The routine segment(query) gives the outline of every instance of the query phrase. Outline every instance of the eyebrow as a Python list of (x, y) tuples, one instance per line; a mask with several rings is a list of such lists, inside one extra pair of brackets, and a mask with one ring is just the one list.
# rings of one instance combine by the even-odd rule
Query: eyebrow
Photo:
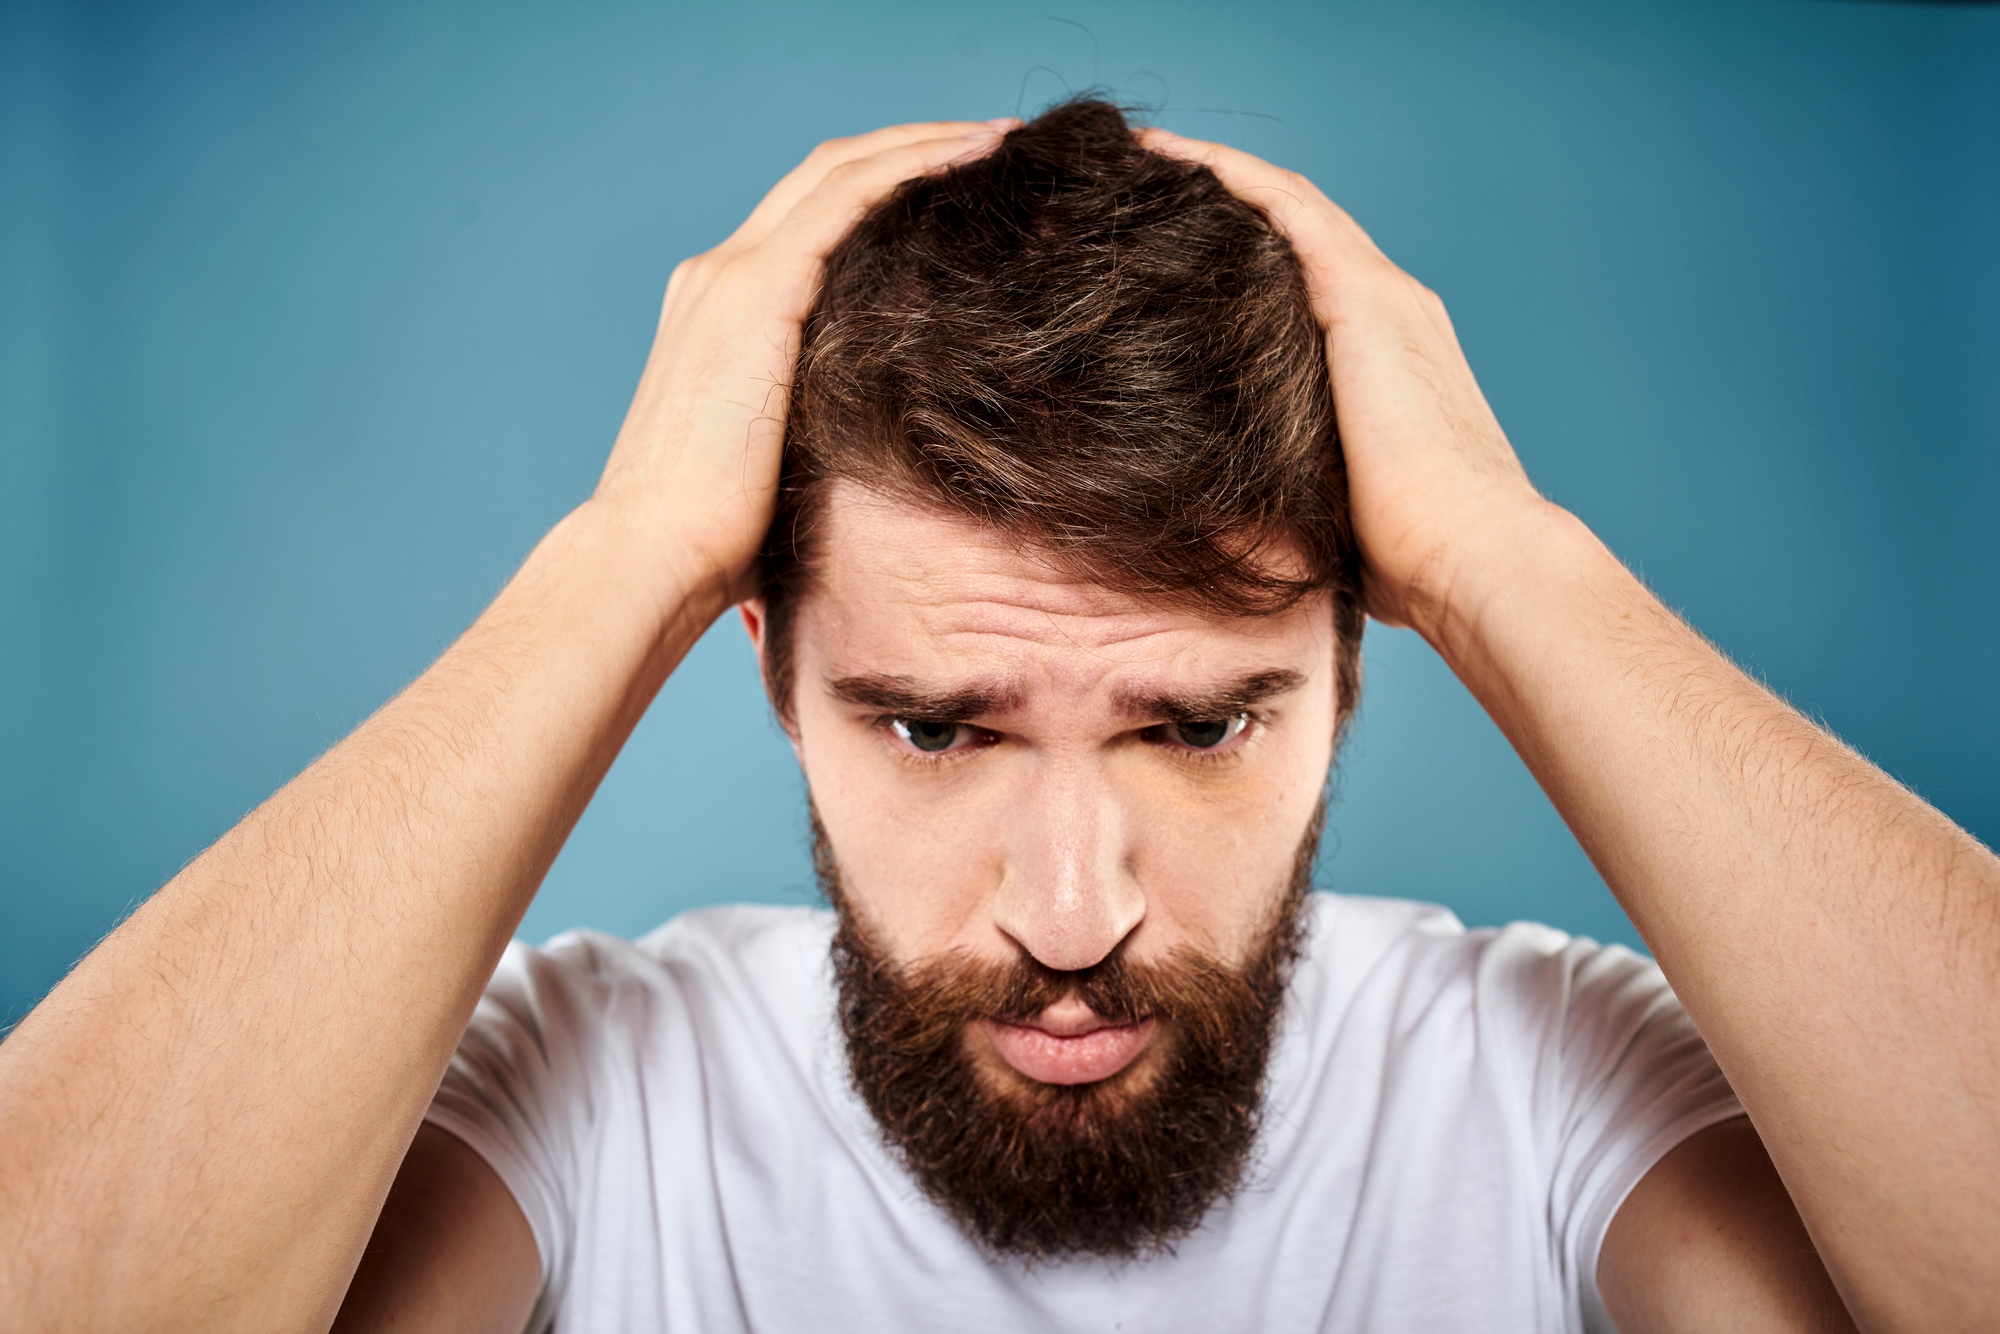
[[(943, 690), (927, 687), (906, 676), (862, 675), (837, 679), (829, 684), (829, 693), (842, 702), (901, 717), (956, 721), (1006, 713), (1021, 707), (1023, 700), (1019, 689), (999, 683), (984, 683)], [(1124, 695), (1118, 705), (1126, 715), (1164, 718), (1174, 722), (1206, 721), (1237, 716), (1265, 701), (1299, 688), (1307, 680), (1301, 672), (1280, 669), (1257, 672), (1210, 689), (1187, 692)]]
[(1023, 703), (1019, 688), (996, 683), (978, 683), (947, 690), (926, 687), (908, 676), (862, 675), (837, 679), (829, 684), (829, 692), (840, 701), (897, 716), (938, 721), (957, 721), (1010, 712)]
[(1260, 703), (1299, 688), (1307, 679), (1301, 672), (1280, 669), (1257, 672), (1213, 688), (1182, 693), (1133, 694), (1122, 697), (1119, 705), (1128, 715), (1163, 718), (1176, 723), (1214, 720), (1233, 717), (1248, 711)]

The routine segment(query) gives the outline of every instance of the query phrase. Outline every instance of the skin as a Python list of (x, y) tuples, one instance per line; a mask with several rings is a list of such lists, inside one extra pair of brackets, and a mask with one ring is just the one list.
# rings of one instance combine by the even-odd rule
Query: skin
[[(1318, 598), (1277, 616), (1220, 621), (1136, 600), (1066, 576), (1026, 554), (1003, 534), (841, 485), (827, 504), (824, 564), (795, 624), (798, 690), (790, 730), (852, 902), (892, 957), (914, 961), (952, 953), (1004, 963), (1024, 953), (1059, 972), (1091, 967), (1122, 944), (1134, 961), (1157, 962), (1187, 946), (1232, 964), (1244, 959), (1275, 908), (1331, 761), (1337, 702), (1331, 605)], [(1000, 1079), (1007, 1068), (1051, 1082), (1086, 1082), (1118, 1072), (1166, 1034), (1157, 1025), (1110, 1029), (1073, 997), (1050, 1007), (1026, 1029), (979, 1024), (969, 1036), (976, 1059)], [(957, 724), (945, 750), (927, 755), (894, 726), (908, 716)], [(1187, 744), (1175, 719), (1241, 716), (1229, 737), (1211, 748)], [(762, 608), (749, 604), (744, 619), (762, 650)]]
[[(823, 146), (724, 245), (675, 272), (650, 364), (597, 493), (548, 536), (493, 605), (429, 672), (147, 901), (0, 1046), (0, 1326), (17, 1330), (413, 1328), (516, 1330), (532, 1303), (533, 1245), (519, 1212), (477, 1155), (417, 1123), (487, 975), (569, 828), (657, 687), (712, 618), (746, 596), (776, 477), (785, 381), (825, 251), (892, 182), (984, 147), (958, 125), (900, 127)], [(1605, 1300), (1625, 1330), (1843, 1328), (1927, 1330), (1980, 1329), (2000, 1303), (2000, 1066), (1987, 1016), (2000, 1006), (2000, 861), (1746, 677), (1663, 608), (1578, 521), (1535, 494), (1477, 388), (1441, 306), (1304, 179), (1225, 148), (1152, 134), (1153, 146), (1204, 161), (1289, 233), (1303, 261), (1327, 341), (1373, 615), (1423, 633), (1505, 729), (1632, 916), (1751, 1115), (1669, 1153), (1618, 1212), (1599, 1263)], [(1170, 848), (1229, 867), (1227, 894), (1246, 909), (1278, 882), (1252, 872), (1280, 846), (1187, 821), (1197, 793), (1295, 835), (1326, 761), (1315, 663), (1229, 772), (1198, 771), (1143, 738), (1145, 711), (1116, 708), (1124, 684), (1187, 687), (1305, 647), (1310, 627), (1196, 627), (1023, 568), (968, 540), (835, 555), (847, 595), (808, 601), (798, 747), (870, 914), (903, 951), (1024, 948), (1073, 965), (1125, 938), (1150, 953), (1182, 940), (1240, 950), (1243, 921), (1193, 902)], [(872, 716), (826, 687), (861, 671), (950, 685), (999, 670), (1021, 695), (983, 717), (998, 742), (945, 771), (911, 769)], [(983, 823), (960, 864), (907, 856), (924, 837), (906, 802)], [(836, 519), (861, 540), (879, 520), (866, 496), (844, 498)]]
[(1599, 1270), (1600, 1293), (1623, 1334), (1731, 1334), (1778, 1330), (1851, 1331), (1854, 1327), (1754, 1127), (1743, 1118), (1702, 1131), (1673, 1150), (1636, 1186), (1607, 1229)]

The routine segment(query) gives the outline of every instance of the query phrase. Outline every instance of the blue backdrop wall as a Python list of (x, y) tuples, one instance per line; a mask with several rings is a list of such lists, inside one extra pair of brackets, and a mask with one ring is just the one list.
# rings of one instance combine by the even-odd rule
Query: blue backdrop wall
[[(821, 4), (185, 3), (9, 4), (0, 9), (0, 1023), (21, 1014), (126, 910), (420, 669), (479, 609), (547, 525), (588, 492), (637, 374), (670, 266), (717, 241), (816, 139), (902, 119), (1008, 114), (1093, 84), (1149, 106), (1168, 127), (1231, 141), (1311, 174), (1451, 304), (1474, 363), (1532, 472), (1728, 650), (1988, 841), (2000, 836), (2000, 334), (2000, 10), (1802, 0), (1389, 0)], [(1367, 643), (1368, 688), (1321, 875), (1342, 889), (1439, 898), (1476, 924), (1526, 916), (1628, 942), (1632, 930), (1496, 731), (1420, 642), (1376, 629)], [(809, 900), (799, 783), (733, 622), (710, 634), (653, 708), (555, 868), (523, 931), (533, 939), (579, 923), (635, 934), (683, 907), (719, 899)]]

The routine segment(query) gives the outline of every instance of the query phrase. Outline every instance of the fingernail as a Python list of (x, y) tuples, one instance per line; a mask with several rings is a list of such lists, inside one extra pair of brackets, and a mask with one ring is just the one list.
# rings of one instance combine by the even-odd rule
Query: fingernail
[(968, 132), (962, 137), (969, 140), (982, 141), (990, 141), (1002, 137), (1002, 131), (995, 129), (982, 129)]
[(1008, 116), (988, 119), (984, 123), (989, 126), (997, 127), (1004, 130), (1018, 127), (1023, 123), (1019, 117)]

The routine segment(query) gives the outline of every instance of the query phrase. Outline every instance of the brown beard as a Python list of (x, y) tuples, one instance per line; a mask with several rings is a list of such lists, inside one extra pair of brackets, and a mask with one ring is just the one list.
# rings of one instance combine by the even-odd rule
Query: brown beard
[[(1035, 1263), (1085, 1256), (1136, 1258), (1170, 1249), (1241, 1183), (1257, 1136), (1268, 1059), (1291, 970), (1298, 956), (1323, 812), (1317, 809), (1297, 852), (1292, 877), (1251, 959), (1234, 969), (1186, 948), (1153, 965), (1127, 959), (1122, 948), (1089, 969), (1060, 973), (1023, 954), (1011, 963), (984, 963), (953, 954), (901, 969), (873, 942), (842, 890), (830, 843), (813, 811), (814, 867), (840, 921), (832, 946), (840, 1019), (854, 1084), (891, 1145), (925, 1192), (989, 1253)], [(1096, 1084), (1050, 1085), (1017, 1076), (1002, 1090), (981, 1077), (968, 1047), (968, 1027), (980, 1018), (1022, 1023), (1072, 991), (1109, 1023), (1160, 1022), (1151, 1048), (1128, 1068)]]

